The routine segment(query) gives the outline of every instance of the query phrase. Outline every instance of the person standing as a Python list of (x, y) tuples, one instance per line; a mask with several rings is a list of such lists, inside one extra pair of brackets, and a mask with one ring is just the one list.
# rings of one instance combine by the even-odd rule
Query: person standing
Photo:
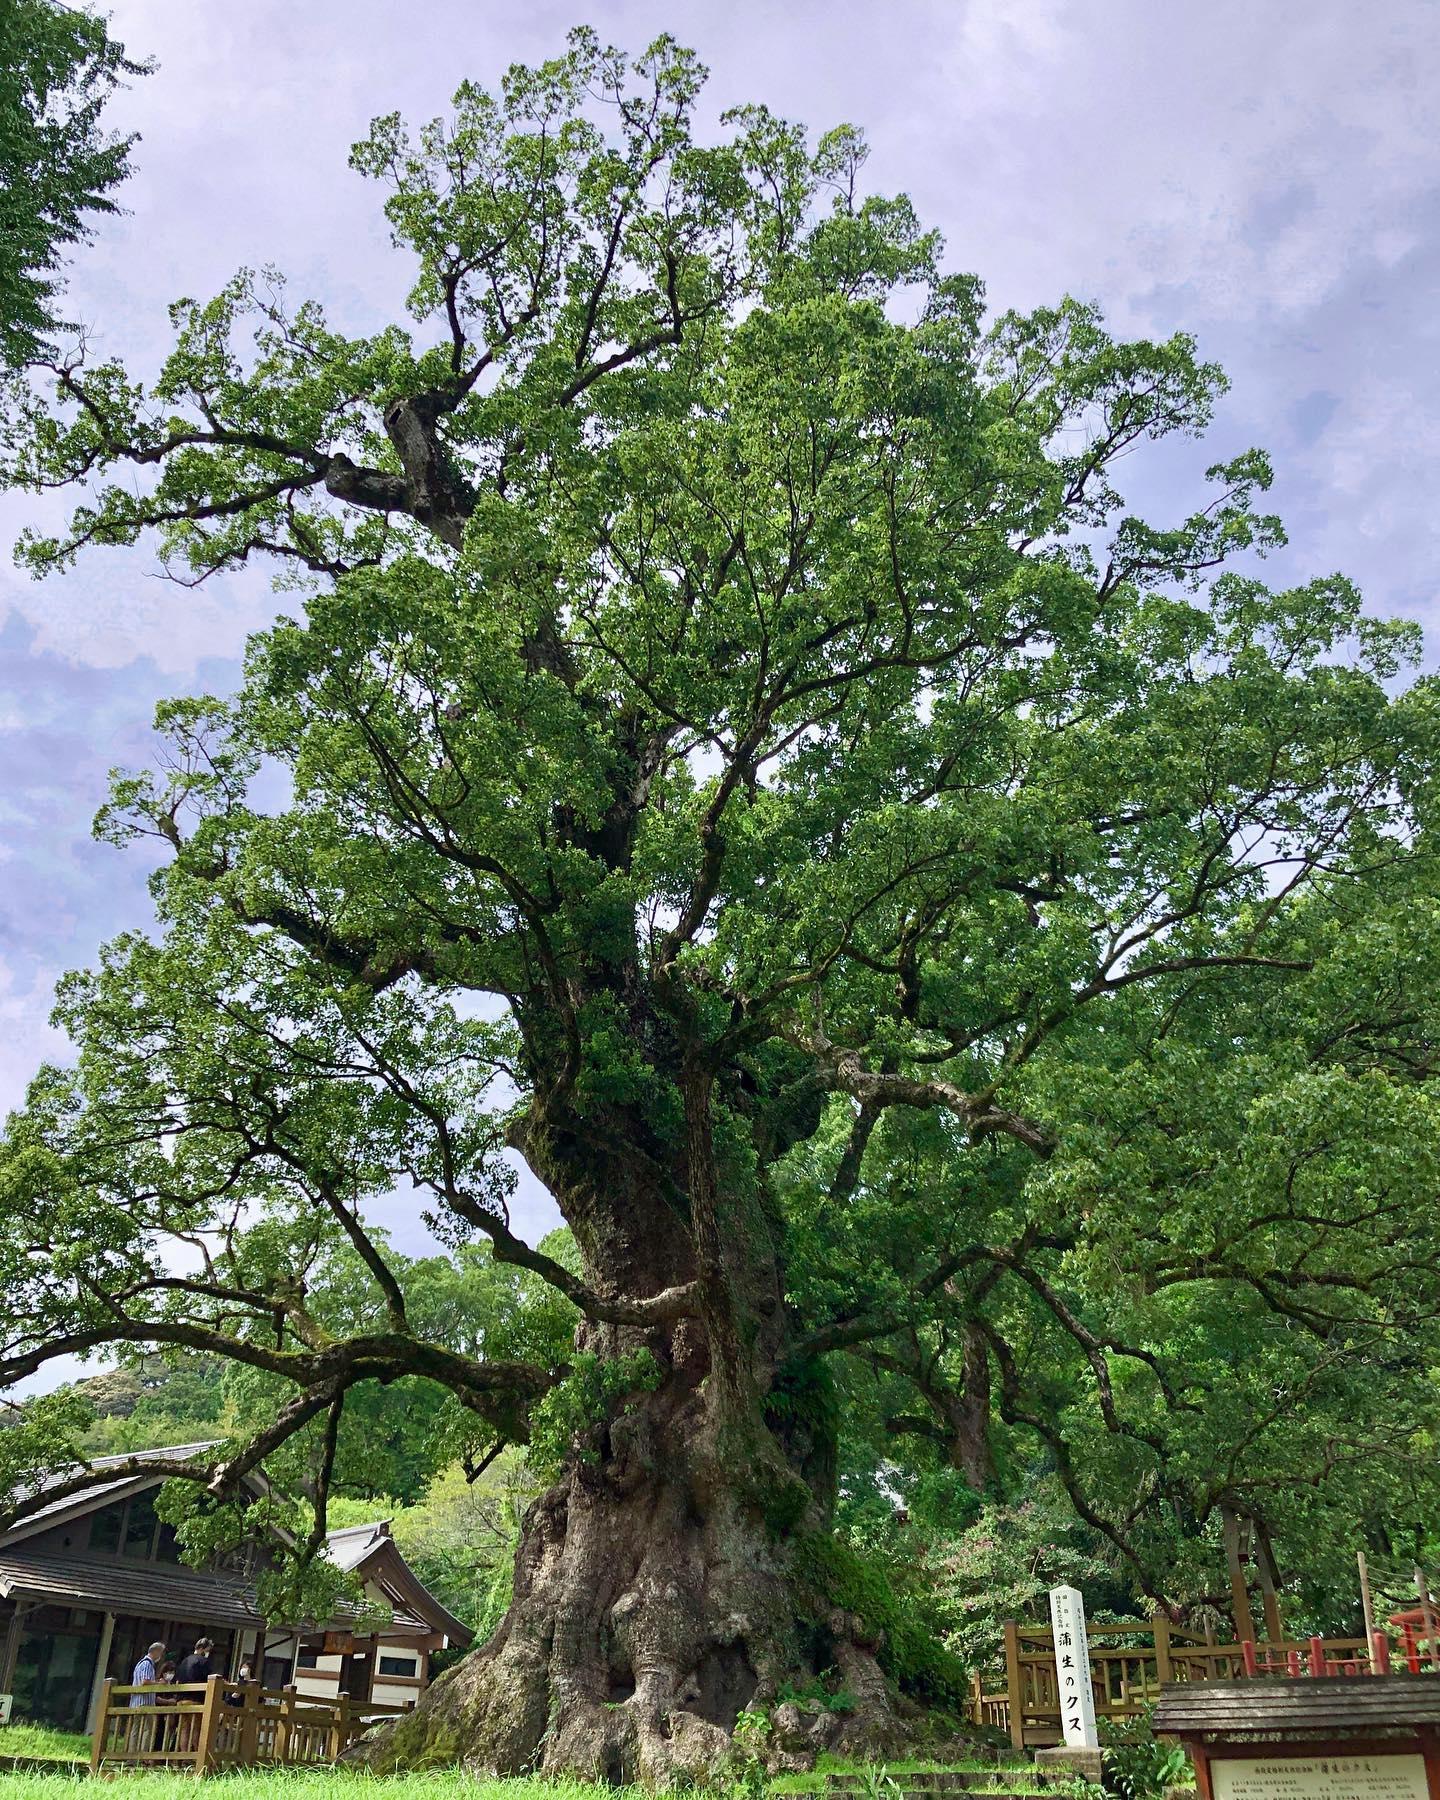
[(181, 1660), (177, 1673), (177, 1682), (182, 1685), (207, 1681), (212, 1673), (213, 1640), (207, 1636), (200, 1636), (196, 1641), (192, 1652)]
[[(212, 1672), (211, 1656), (213, 1641), (206, 1635), (196, 1639), (192, 1652), (181, 1660), (177, 1673), (178, 1685), (201, 1684), (208, 1680)], [(178, 1722), (177, 1747), (183, 1750), (193, 1750), (198, 1742), (199, 1728), (199, 1706), (194, 1711), (186, 1712)]]
[[(134, 1666), (132, 1682), (135, 1687), (148, 1687), (151, 1691), (131, 1693), (129, 1704), (131, 1708), (155, 1709), (157, 1698), (152, 1686), (157, 1682), (158, 1667), (166, 1658), (166, 1645), (159, 1640), (151, 1643), (142, 1657)], [(156, 1735), (158, 1716), (152, 1712), (148, 1716), (132, 1722), (125, 1728), (126, 1746), (129, 1751), (151, 1752), (157, 1748)]]
[[(139, 1686), (153, 1684), (157, 1681), (158, 1666), (166, 1657), (166, 1646), (163, 1642), (157, 1641), (150, 1644), (141, 1659), (135, 1664), (132, 1676), (132, 1685)], [(156, 1703), (156, 1695), (135, 1693), (130, 1696), (130, 1707), (153, 1707)]]
[[(177, 1680), (177, 1669), (175, 1661), (167, 1657), (158, 1668), (157, 1681), (161, 1688), (174, 1687)], [(160, 1735), (160, 1748), (169, 1749), (173, 1744), (177, 1721), (172, 1717), (157, 1720), (156, 1725)], [(173, 1708), (177, 1702), (175, 1696), (162, 1693), (156, 1696), (156, 1705), (161, 1708)]]

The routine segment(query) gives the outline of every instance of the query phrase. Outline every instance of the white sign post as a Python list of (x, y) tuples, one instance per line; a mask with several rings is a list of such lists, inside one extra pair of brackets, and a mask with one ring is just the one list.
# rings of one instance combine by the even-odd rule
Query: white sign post
[(1060, 1587), (1050, 1590), (1050, 1603), (1062, 1727), (1066, 1747), (1098, 1750), (1099, 1745), (1082, 1593), (1073, 1587)]

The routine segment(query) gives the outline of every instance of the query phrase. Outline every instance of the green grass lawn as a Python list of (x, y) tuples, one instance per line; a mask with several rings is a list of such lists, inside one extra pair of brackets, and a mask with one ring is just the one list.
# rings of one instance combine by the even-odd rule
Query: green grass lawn
[[(271, 1768), (211, 1776), (199, 1791), (206, 1800), (656, 1800), (647, 1792), (575, 1781), (514, 1778), (502, 1781), (478, 1779), (456, 1769), (377, 1778), (361, 1770)], [(103, 1774), (103, 1800), (196, 1800), (197, 1788), (192, 1774), (115, 1770)], [(84, 1792), (97, 1792), (87, 1772), (56, 1771), (0, 1774), (0, 1800), (80, 1800)], [(908, 1760), (866, 1765), (824, 1756), (815, 1774), (780, 1777), (771, 1784), (771, 1793), (780, 1797), (822, 1785), (825, 1768), (855, 1770), (865, 1767), (888, 1775), (902, 1785), (905, 1774), (966, 1767), (965, 1761), (940, 1764)], [(88, 1755), (89, 1740), (38, 1726), (0, 1728), (0, 1754), (70, 1756), (78, 1750)], [(1063, 1800), (1068, 1788), (1061, 1781), (1042, 1789), (1028, 1763), (997, 1764), (986, 1762), (972, 1765), (997, 1778), (996, 1786), (1005, 1792)], [(971, 1800), (983, 1800), (983, 1790), (977, 1790)], [(29, 1739), (21, 1749), (21, 1733)]]
[(87, 1736), (25, 1721), (17, 1721), (0, 1728), (0, 1756), (89, 1759), (92, 1741)]
[[(392, 1777), (373, 1777), (364, 1773), (323, 1769), (266, 1769), (212, 1776), (197, 1786), (193, 1775), (119, 1771), (103, 1776), (99, 1787), (88, 1776), (65, 1773), (23, 1773), (0, 1775), (0, 1795), (5, 1800), (79, 1800), (86, 1793), (108, 1800), (198, 1800), (273, 1800), (625, 1800), (627, 1790), (587, 1783), (516, 1778), (503, 1781), (479, 1780), (454, 1769)], [(628, 1790), (632, 1800), (642, 1800), (640, 1790)]]
[[(655, 1796), (639, 1789), (621, 1789), (578, 1781), (514, 1778), (502, 1781), (478, 1779), (455, 1769), (379, 1778), (357, 1771), (277, 1768), (210, 1776), (198, 1791), (207, 1800), (655, 1800)], [(197, 1786), (192, 1774), (116, 1771), (102, 1775), (102, 1800), (196, 1800)], [(79, 1800), (98, 1791), (87, 1773), (57, 1772), (0, 1774), (0, 1800)], [(1017, 1774), (1004, 1782), (1004, 1790), (1057, 1800), (1067, 1791), (1061, 1783), (1044, 1790)], [(817, 1782), (814, 1775), (781, 1778), (771, 1788), (778, 1796)], [(903, 1775), (924, 1766), (900, 1762), (877, 1766), (903, 1783)]]

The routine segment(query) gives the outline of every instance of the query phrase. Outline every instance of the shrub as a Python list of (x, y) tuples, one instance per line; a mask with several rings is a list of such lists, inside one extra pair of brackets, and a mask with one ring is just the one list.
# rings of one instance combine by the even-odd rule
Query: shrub
[(1103, 1783), (1105, 1791), (1121, 1800), (1160, 1800), (1167, 1788), (1188, 1783), (1191, 1779), (1189, 1759), (1180, 1745), (1163, 1743), (1154, 1736), (1150, 1710), (1125, 1721), (1104, 1720), (1099, 1723), (1104, 1750)]

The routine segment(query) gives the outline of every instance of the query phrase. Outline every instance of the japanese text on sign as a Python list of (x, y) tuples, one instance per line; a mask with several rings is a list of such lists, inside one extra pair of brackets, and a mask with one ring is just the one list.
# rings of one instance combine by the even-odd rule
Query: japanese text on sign
[(1424, 1761), (1420, 1755), (1373, 1755), (1360, 1751), (1354, 1754), (1330, 1757), (1287, 1757), (1279, 1753), (1253, 1758), (1216, 1758), (1210, 1762), (1210, 1777), (1213, 1800), (1428, 1800)]
[(1060, 1587), (1050, 1591), (1050, 1602), (1057, 1675), (1057, 1685), (1065, 1743), (1072, 1747), (1097, 1748), (1098, 1741), (1083, 1599), (1080, 1591), (1072, 1587)]

